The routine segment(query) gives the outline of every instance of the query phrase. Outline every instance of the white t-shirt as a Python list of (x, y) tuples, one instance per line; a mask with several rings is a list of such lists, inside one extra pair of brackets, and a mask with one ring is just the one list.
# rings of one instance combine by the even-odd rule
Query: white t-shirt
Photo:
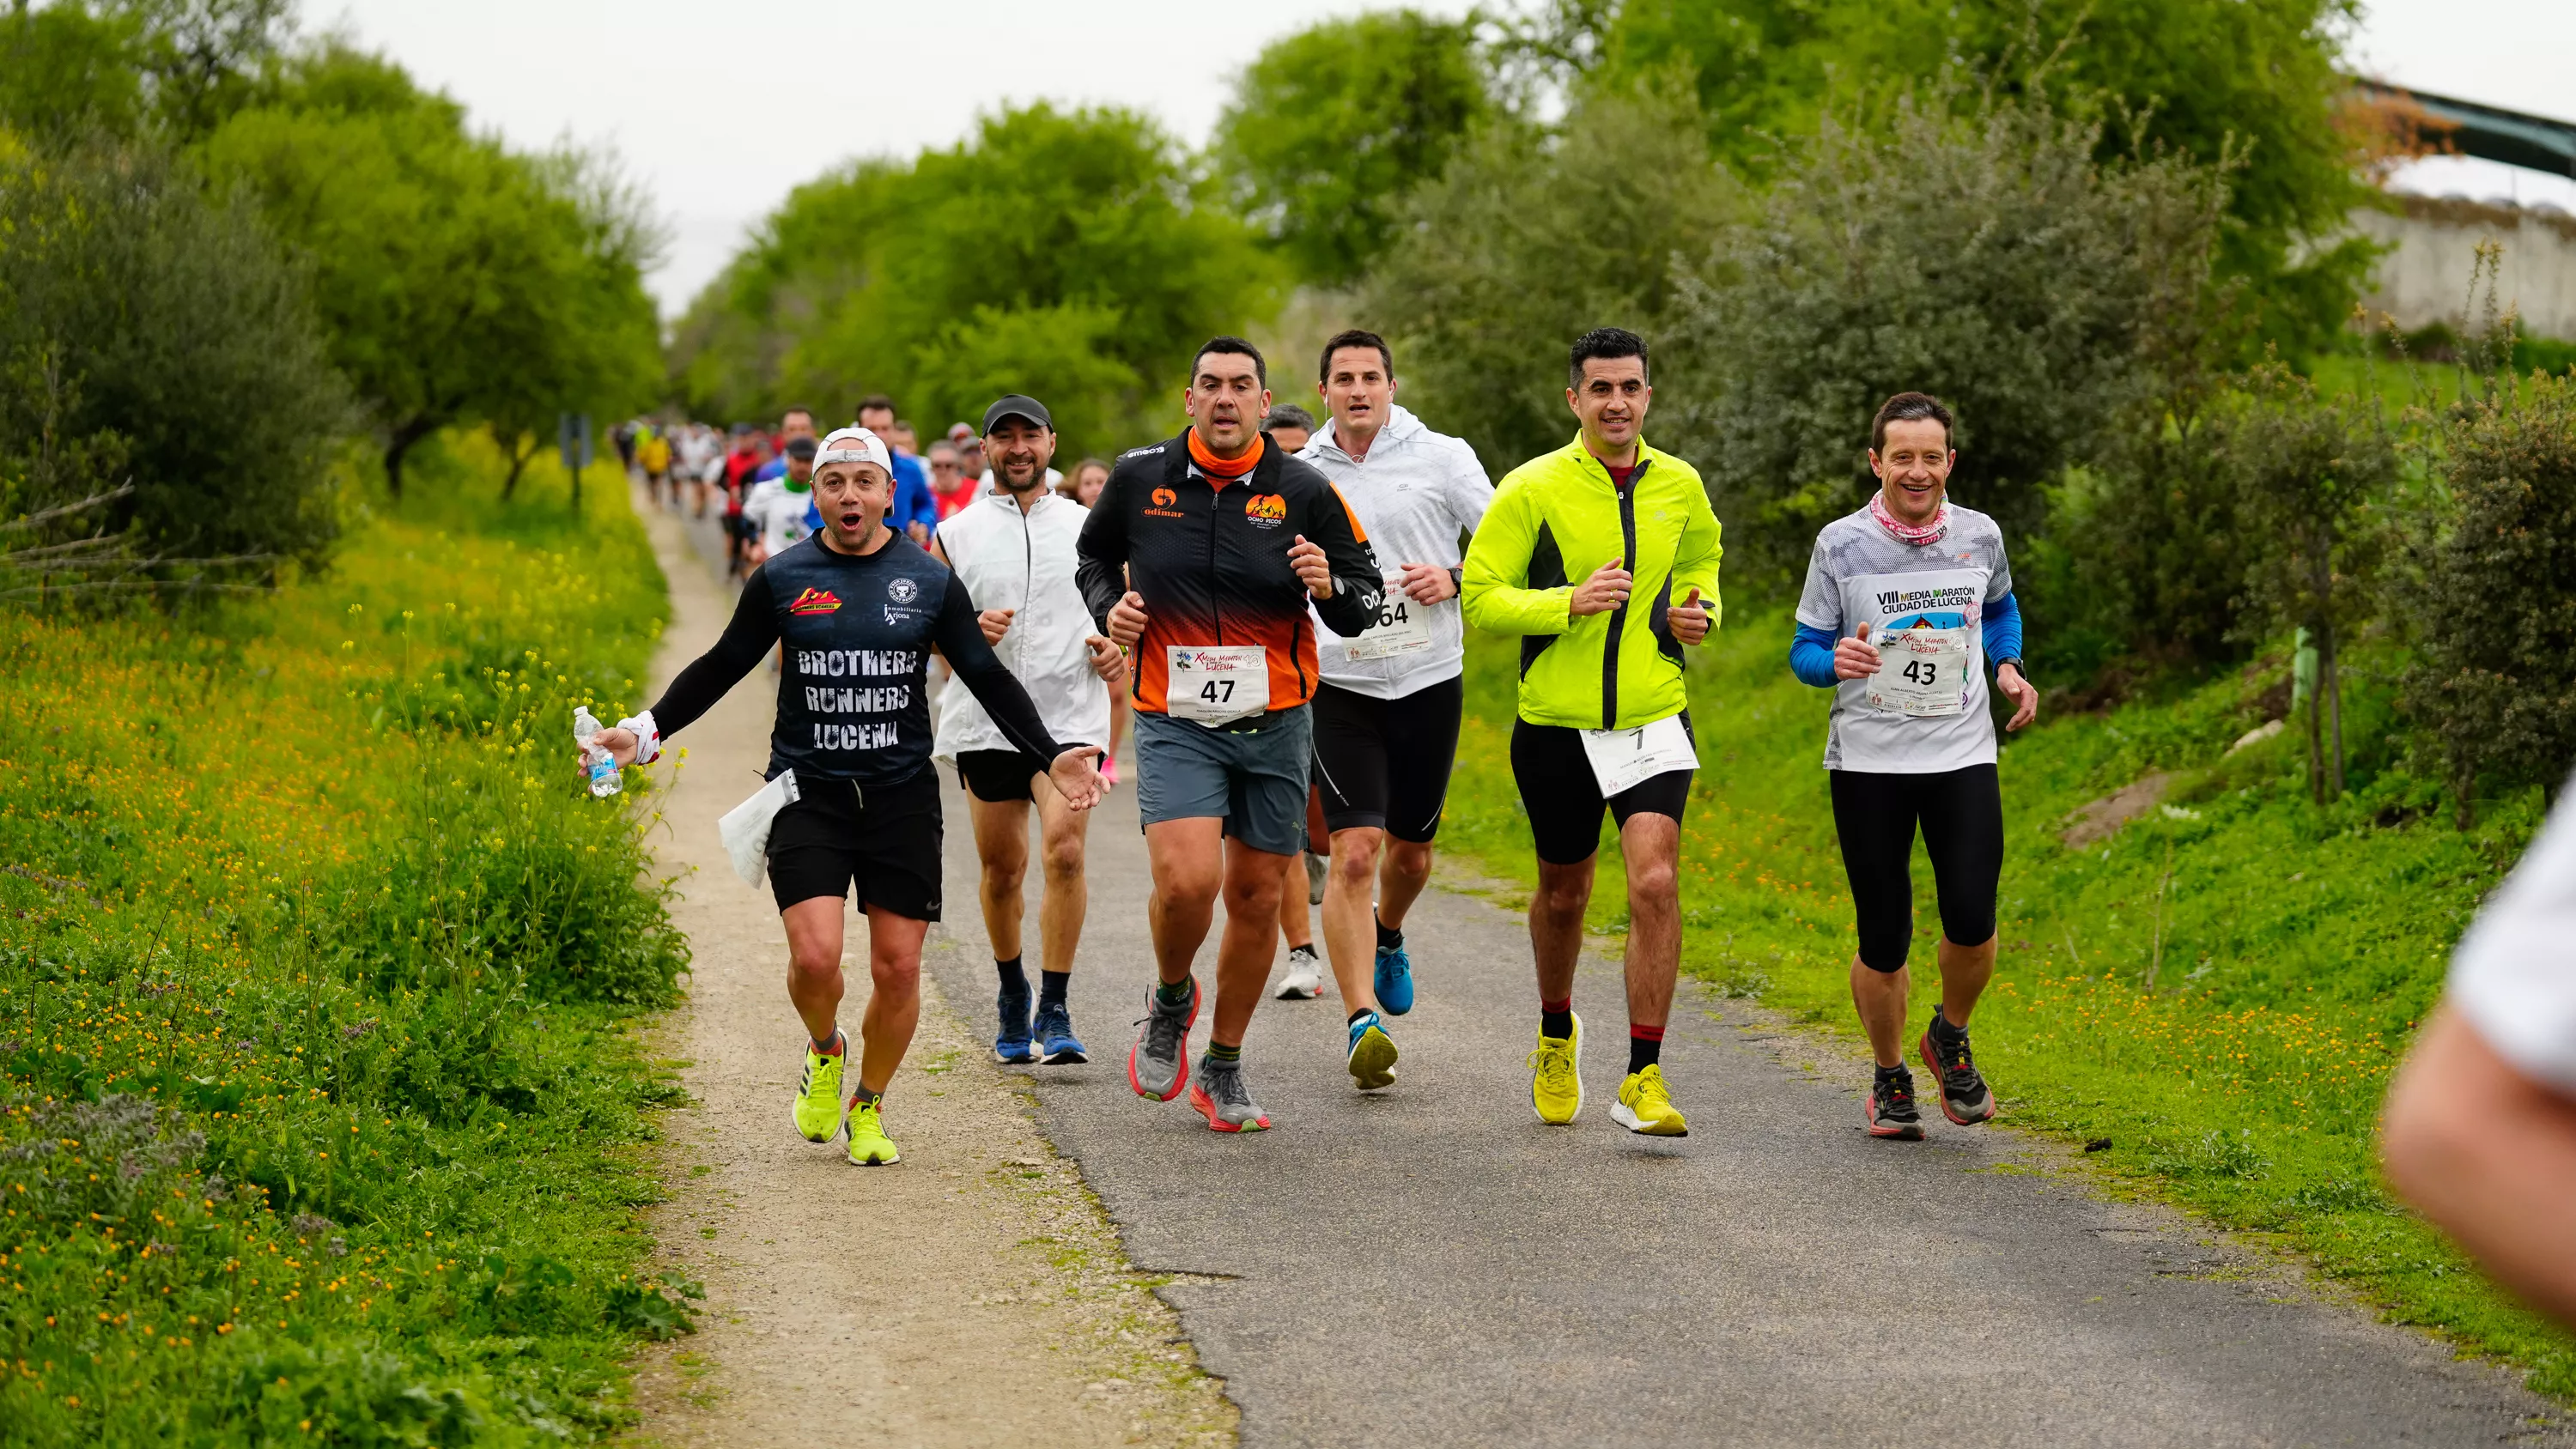
[[(1357, 518), (1382, 569), (1392, 577), (1407, 562), (1456, 569), (1463, 560), (1461, 537), (1478, 527), (1495, 491), (1473, 449), (1463, 440), (1432, 431), (1404, 407), (1394, 406), (1363, 461), (1355, 461), (1337, 444), (1335, 423), (1329, 420), (1296, 456), (1324, 472)], [(1463, 673), (1463, 616), (1456, 596), (1426, 608), (1389, 587), (1381, 612), (1421, 610), (1430, 638), (1422, 648), (1375, 658), (1352, 659), (1350, 641), (1333, 633), (1309, 607), (1317, 636), (1319, 673), (1328, 684), (1375, 698), (1395, 700)]]
[[(936, 540), (978, 611), (1007, 608), (1017, 611), (994, 652), (1025, 689), (1053, 737), (1064, 744), (1108, 745), (1111, 712), (1109, 688), (1090, 667), (1088, 644), (1094, 624), (1076, 582), (1077, 540), (1090, 510), (1042, 488), (1026, 513), (1007, 494), (983, 496), (938, 524)], [(1014, 749), (969, 690), (949, 688), (938, 698), (933, 757), (953, 761), (960, 752)]]
[(1930, 774), (1995, 762), (1998, 748), (1988, 706), (1982, 635), (1983, 610), (2011, 593), (2011, 580), (1999, 528), (1989, 516), (1951, 504), (1946, 536), (1928, 546), (1904, 543), (1875, 521), (1866, 508), (1828, 524), (1818, 535), (1796, 616), (1798, 623), (1848, 637), (1868, 622), (1873, 643), (1892, 629), (1961, 630), (1967, 647), (1956, 681), (1961, 692), (1955, 712), (1935, 715), (1911, 714), (1870, 702), (1872, 680), (1838, 680), (1823, 763), (1826, 768), (1872, 773)]
[(769, 554), (775, 554), (806, 537), (813, 530), (807, 518), (812, 505), (811, 488), (790, 490), (783, 478), (775, 478), (755, 484), (743, 503), (743, 514), (757, 530), (756, 536)]
[(2448, 984), (2450, 998), (2490, 1047), (2523, 1074), (2565, 1093), (2576, 1095), (2576, 790), (2568, 790), (2505, 883), (2493, 894), (2454, 953)]

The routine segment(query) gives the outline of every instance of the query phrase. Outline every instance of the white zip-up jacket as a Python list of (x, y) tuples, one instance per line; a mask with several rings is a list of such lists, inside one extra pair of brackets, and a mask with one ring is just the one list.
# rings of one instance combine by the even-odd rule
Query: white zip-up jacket
[[(1027, 692), (1052, 736), (1066, 746), (1109, 744), (1110, 704), (1108, 686), (1092, 671), (1086, 639), (1094, 633), (1090, 613), (1075, 583), (1076, 541), (1090, 510), (1042, 489), (1025, 515), (1015, 499), (999, 492), (981, 497), (940, 523), (935, 538), (979, 613), (997, 608), (1018, 611), (994, 651)], [(940, 694), (932, 755), (951, 763), (963, 751), (1015, 749), (968, 690), (951, 687)]]
[[(1422, 563), (1454, 570), (1464, 561), (1461, 537), (1478, 527), (1495, 491), (1474, 451), (1464, 440), (1432, 431), (1407, 409), (1396, 404), (1363, 461), (1354, 461), (1336, 442), (1337, 422), (1328, 420), (1297, 456), (1322, 471), (1348, 502), (1388, 580), (1387, 600), (1392, 604), (1403, 564)], [(1463, 674), (1463, 615), (1455, 596), (1428, 609), (1431, 645), (1415, 653), (1365, 660), (1350, 659), (1347, 643), (1316, 618), (1320, 675), (1333, 686), (1380, 699), (1400, 698)]]

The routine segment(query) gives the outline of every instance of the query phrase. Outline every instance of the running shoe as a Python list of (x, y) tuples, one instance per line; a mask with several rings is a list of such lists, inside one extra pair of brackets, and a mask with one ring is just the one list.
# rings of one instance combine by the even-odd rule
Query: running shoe
[(1991, 1120), (1996, 1108), (1987, 1084), (1974, 1063), (1967, 1032), (1961, 1028), (1952, 1047), (1942, 1048), (1938, 1034), (1928, 1027), (1918, 1043), (1919, 1055), (1941, 1086), (1941, 1107), (1948, 1120), (1959, 1125), (1975, 1125)]
[(1139, 1021), (1139, 1031), (1128, 1058), (1128, 1070), (1131, 1086), (1139, 1095), (1166, 1103), (1180, 1095), (1188, 1078), (1187, 1038), (1202, 1000), (1194, 977), (1185, 1004), (1166, 1006), (1155, 988), (1149, 987), (1147, 1016)]
[(1051, 1065), (1081, 1064), (1088, 1061), (1087, 1050), (1073, 1031), (1068, 1007), (1062, 1003), (1039, 1008), (1034, 1021), (1033, 1033), (1038, 1043), (1041, 1063)]
[(1272, 1125), (1269, 1117), (1251, 1098), (1239, 1062), (1222, 1064), (1203, 1057), (1190, 1089), (1190, 1105), (1202, 1113), (1214, 1131), (1233, 1133), (1266, 1130)]
[(849, 1116), (849, 1157), (852, 1164), (864, 1166), (892, 1165), (900, 1161), (899, 1150), (883, 1129), (880, 1102), (860, 1103), (854, 1100)]
[(1017, 985), (1005, 983), (1000, 987), (997, 998), (998, 1026), (994, 1049), (996, 1060), (1004, 1064), (1027, 1064), (1038, 1060), (1031, 1033), (1031, 992), (1024, 982)]
[(1376, 1012), (1368, 1012), (1349, 1023), (1346, 1063), (1357, 1088), (1362, 1091), (1376, 1091), (1393, 1084), (1393, 1068), (1398, 1058), (1397, 1050)]
[(1687, 1136), (1685, 1117), (1671, 1102), (1659, 1065), (1650, 1065), (1625, 1077), (1612, 1111), (1614, 1120), (1632, 1132), (1642, 1135), (1669, 1137)]
[(1913, 1082), (1909, 1071), (1876, 1076), (1866, 1109), (1868, 1132), (1875, 1137), (1910, 1141), (1921, 1140), (1924, 1134), (1913, 1096)]
[(1538, 1045), (1526, 1062), (1533, 1071), (1532, 1102), (1541, 1121), (1557, 1125), (1572, 1123), (1579, 1115), (1585, 1100), (1578, 1066), (1582, 1033), (1580, 1016), (1575, 1015), (1571, 1036), (1562, 1039), (1539, 1036)]
[(1308, 850), (1303, 857), (1309, 890), (1309, 906), (1319, 905), (1323, 902), (1328, 875), (1328, 857)]
[(1400, 1016), (1408, 1013), (1414, 1004), (1415, 992), (1409, 959), (1401, 944), (1393, 947), (1381, 947), (1376, 951), (1373, 987), (1380, 1009), (1389, 1014)]
[(829, 1054), (816, 1051), (809, 1040), (799, 1089), (793, 1104), (792, 1120), (800, 1136), (811, 1142), (826, 1143), (838, 1135), (843, 1122), (841, 1088), (846, 1051), (846, 1039), (836, 1032), (835, 1044), (842, 1049)]
[(1288, 952), (1287, 971), (1275, 995), (1275, 999), (1288, 1000), (1312, 999), (1320, 995), (1322, 987), (1322, 963), (1314, 947), (1310, 944), (1293, 948)]

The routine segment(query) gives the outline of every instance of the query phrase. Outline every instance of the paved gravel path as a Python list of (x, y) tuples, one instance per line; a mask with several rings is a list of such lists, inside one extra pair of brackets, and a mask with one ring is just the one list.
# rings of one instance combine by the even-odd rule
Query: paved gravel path
[[(1094, 1064), (1032, 1071), (1044, 1129), (1105, 1202), (1139, 1268), (1192, 1274), (1165, 1287), (1208, 1370), (1225, 1378), (1251, 1445), (2258, 1445), (2567, 1443), (2551, 1407), (2501, 1374), (2313, 1293), (2291, 1273), (2218, 1245), (2167, 1211), (2101, 1201), (2066, 1153), (2008, 1132), (1935, 1127), (1923, 1144), (1878, 1143), (1859, 1130), (1858, 1069), (1817, 1043), (1777, 1037), (1744, 1010), (1684, 988), (1664, 1058), (1695, 1132), (1680, 1142), (1635, 1138), (1609, 1120), (1626, 1042), (1615, 967), (1589, 960), (1576, 996), (1595, 1033), (1583, 1067), (1591, 1104), (1572, 1128), (1543, 1127), (1528, 1109), (1525, 1061), (1535, 1030), (1532, 976), (1521, 918), (1466, 895), (1431, 891), (1409, 925), (1422, 1002), (1393, 1028), (1404, 1054), (1395, 1089), (1361, 1097), (1341, 1069), (1339, 1000), (1263, 1003), (1246, 1046), (1249, 1078), (1277, 1128), (1241, 1139), (1213, 1135), (1184, 1103), (1149, 1104), (1130, 1093), (1121, 1064), (1150, 971), (1143, 907), (1149, 881), (1131, 788), (1121, 787), (1094, 819), (1090, 915), (1072, 1000)], [(951, 778), (947, 855), (950, 951), (934, 953), (945, 995), (989, 1038), (991, 978), (975, 904), (972, 839)], [(1199, 969), (1212, 982), (1213, 936)]]

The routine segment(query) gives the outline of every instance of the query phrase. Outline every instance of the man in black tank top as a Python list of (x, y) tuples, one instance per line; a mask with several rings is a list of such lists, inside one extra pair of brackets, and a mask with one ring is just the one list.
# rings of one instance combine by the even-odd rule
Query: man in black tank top
[[(817, 532), (767, 560), (746, 582), (733, 618), (715, 647), (683, 670), (651, 710), (596, 737), (622, 763), (657, 759), (662, 741), (699, 717), (779, 645), (783, 657), (768, 777), (793, 770), (800, 798), (777, 813), (770, 829), (768, 871), (790, 945), (789, 993), (810, 1038), (793, 1116), (801, 1136), (831, 1142), (846, 1120), (852, 1161), (875, 1166), (899, 1160), (880, 1120), (879, 1100), (908, 1046), (918, 1018), (920, 952), (927, 926), (940, 913), (941, 816), (925, 687), (925, 660), (935, 648), (1018, 749), (1050, 762), (1048, 778), (1075, 809), (1089, 809), (1103, 793), (1092, 746), (1061, 747), (1050, 735), (1026, 693), (986, 643), (964, 586), (944, 566), (883, 521), (892, 501), (891, 459), (882, 441), (863, 428), (835, 431), (818, 452), (812, 494), (823, 521)], [(842, 990), (843, 901), (854, 885), (868, 918), (873, 989), (862, 1022), (862, 1055), (856, 1088), (842, 1099), (845, 1042), (836, 1022)]]

